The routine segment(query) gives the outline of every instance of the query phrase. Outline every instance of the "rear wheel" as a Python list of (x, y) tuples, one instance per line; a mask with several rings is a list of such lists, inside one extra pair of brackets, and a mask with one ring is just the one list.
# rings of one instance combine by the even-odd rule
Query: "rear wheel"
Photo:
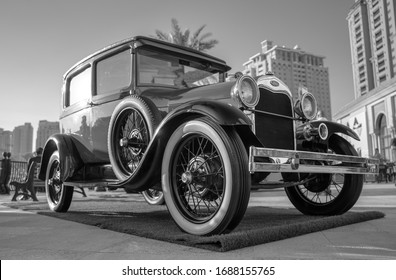
[(249, 199), (250, 189), (250, 175), (247, 169), (247, 156), (240, 138), (232, 129), (226, 130), (206, 117), (184, 123), (177, 128), (170, 138), (165, 150), (162, 167), (162, 187), (167, 207), (176, 224), (184, 231), (198, 235), (207, 235), (218, 234), (229, 231), (237, 226), (245, 213)]
[[(311, 179), (307, 184), (291, 187), (285, 189), (288, 196), (293, 205), (300, 211), (305, 214), (312, 215), (337, 215), (342, 214), (349, 210), (357, 201), (361, 193), (363, 185), (363, 175), (357, 174), (312, 174), (307, 178)], [(353, 155), (357, 156), (355, 149), (344, 139), (337, 135), (332, 135), (329, 141), (329, 153), (345, 155)]]
[(142, 194), (147, 203), (151, 204), (152, 205), (161, 205), (165, 203), (163, 192), (157, 188), (151, 188), (147, 190), (142, 192)]
[(61, 167), (60, 164), (59, 152), (55, 151), (51, 156), (47, 166), (45, 184), (47, 201), (50, 209), (56, 212), (67, 212), (71, 204), (72, 199), (73, 195), (73, 187), (67, 186), (64, 185), (61, 179), (60, 172)]

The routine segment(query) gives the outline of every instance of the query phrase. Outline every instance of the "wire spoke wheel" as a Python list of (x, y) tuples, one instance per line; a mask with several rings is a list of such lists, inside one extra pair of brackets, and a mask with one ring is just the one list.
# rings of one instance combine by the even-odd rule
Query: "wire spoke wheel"
[(62, 188), (62, 183), (60, 179), (60, 164), (58, 160), (54, 161), (50, 167), (50, 177), (48, 180), (48, 187), (49, 195), (52, 200), (53, 204), (58, 204), (60, 200)]
[(159, 111), (150, 100), (143, 97), (135, 96), (130, 96), (117, 105), (112, 115), (109, 123), (108, 138), (108, 145), (109, 159), (116, 177), (121, 181), (125, 181), (136, 174), (136, 170), (140, 167), (141, 163), (156, 129), (161, 121), (161, 116)]
[(162, 166), (162, 188), (168, 210), (177, 225), (185, 232), (198, 235), (208, 235), (225, 233), (235, 228), (243, 217), (248, 204), (250, 191), (250, 175), (248, 171), (248, 161), (245, 148), (237, 133), (231, 128), (224, 128), (208, 118), (200, 118), (195, 120), (191, 120), (180, 125), (172, 134), (165, 149)]
[(125, 174), (133, 174), (138, 167), (146, 149), (149, 143), (149, 134), (148, 127), (141, 113), (135, 109), (131, 108), (129, 109), (125, 109), (119, 117), (119, 120), (115, 128), (116, 142), (115, 151), (119, 165), (123, 170)]
[(320, 204), (325, 204), (329, 203), (335, 199), (341, 192), (344, 186), (345, 178), (346, 174), (330, 174), (330, 181), (327, 187), (324, 188), (320, 191), (315, 192), (310, 190), (304, 185), (299, 185), (298, 187), (301, 193), (305, 198), (313, 203)]
[(61, 162), (59, 156), (59, 152), (55, 151), (51, 156), (47, 166), (45, 183), (47, 200), (49, 206), (52, 211), (61, 212), (66, 212), (69, 208), (72, 200), (73, 194), (73, 187), (67, 186), (64, 185), (61, 179)]
[[(359, 174), (327, 174), (310, 174), (308, 178), (310, 180), (304, 184), (293, 187), (286, 188), (285, 190), (290, 200), (295, 207), (304, 214), (313, 215), (336, 215), (344, 213), (350, 209), (356, 202), (360, 195), (363, 184), (363, 175)], [(328, 153), (346, 155), (352, 155), (357, 156), (357, 153), (351, 145), (344, 139), (337, 135), (332, 135), (329, 141), (329, 148)]]
[(174, 191), (177, 193), (179, 206), (184, 212), (185, 216), (195, 222), (206, 221), (214, 214), (216, 213), (223, 201), (224, 186), (224, 170), (223, 163), (216, 146), (208, 139), (201, 135), (197, 134), (190, 136), (181, 143), (180, 147), (175, 156), (175, 165), (171, 175), (173, 181)]

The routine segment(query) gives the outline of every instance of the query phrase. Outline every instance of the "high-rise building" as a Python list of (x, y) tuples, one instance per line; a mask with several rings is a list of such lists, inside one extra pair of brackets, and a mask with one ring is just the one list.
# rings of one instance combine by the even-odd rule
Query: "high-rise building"
[(355, 98), (366, 94), (373, 89), (378, 87), (395, 76), (396, 70), (396, 0), (356, 0), (347, 17), (349, 31), (351, 51)]
[(52, 135), (56, 133), (59, 133), (60, 129), (59, 128), (59, 122), (50, 122), (45, 120), (41, 120), (40, 119), (39, 124), (37, 131), (36, 144), (36, 149), (40, 147), (44, 147), (45, 144), (48, 138)]
[(319, 109), (326, 118), (331, 119), (331, 106), (328, 68), (324, 66), (324, 56), (312, 54), (304, 51), (298, 46), (291, 48), (283, 46), (274, 45), (272, 41), (264, 40), (261, 44), (261, 52), (249, 58), (249, 60), (243, 64), (244, 68), (243, 73), (254, 77), (263, 75), (267, 72), (272, 72), (284, 82), (291, 90), (294, 99), (298, 99), (298, 90), (299, 86), (304, 86), (313, 94), (317, 100)]
[(392, 143), (396, 142), (396, 14), (396, 0), (356, 0), (349, 12), (347, 18), (350, 38), (350, 42), (355, 100), (348, 104), (334, 115), (334, 119), (353, 128), (362, 141), (350, 140), (357, 150), (365, 156), (374, 154), (375, 148), (379, 150), (385, 160), (396, 162), (396, 153), (391, 150)]
[(10, 152), (12, 149), (12, 133), (11, 131), (3, 130), (1, 127), (0, 129), (0, 157), (3, 153), (4, 152)]
[(25, 123), (24, 125), (18, 126), (14, 128), (12, 136), (13, 147), (12, 151), (12, 155), (15, 160), (26, 160), (25, 156), (28, 154), (32, 153), (33, 133), (33, 128), (31, 124), (32, 123)]

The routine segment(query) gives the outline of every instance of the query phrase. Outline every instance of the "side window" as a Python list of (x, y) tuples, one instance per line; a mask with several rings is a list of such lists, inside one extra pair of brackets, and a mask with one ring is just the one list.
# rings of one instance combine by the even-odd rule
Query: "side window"
[(66, 107), (70, 106), (82, 100), (89, 99), (91, 96), (91, 67), (89, 67), (84, 70), (80, 72), (72, 77), (69, 83), (68, 95), (68, 99), (66, 103)]
[(131, 83), (132, 73), (132, 57), (130, 49), (124, 51), (111, 56), (104, 59), (98, 62), (96, 68), (96, 94), (100, 95), (117, 92), (129, 87)]

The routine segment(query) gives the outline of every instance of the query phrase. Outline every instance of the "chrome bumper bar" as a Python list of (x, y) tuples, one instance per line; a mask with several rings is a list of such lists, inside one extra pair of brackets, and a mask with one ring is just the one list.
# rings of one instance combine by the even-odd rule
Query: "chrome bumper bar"
[[(301, 151), (263, 148), (251, 146), (249, 150), (249, 170), (251, 173), (260, 172), (268, 172), (275, 173), (279, 172), (296, 173), (331, 173), (354, 174), (374, 174), (378, 173), (379, 160), (355, 156), (332, 154)], [(268, 163), (255, 161), (256, 156), (257, 157), (271, 158), (274, 162)], [(286, 163), (281, 163), (281, 159), (285, 159)], [(311, 161), (315, 161), (322, 164), (316, 164)], [(310, 160), (313, 164), (308, 164)]]

